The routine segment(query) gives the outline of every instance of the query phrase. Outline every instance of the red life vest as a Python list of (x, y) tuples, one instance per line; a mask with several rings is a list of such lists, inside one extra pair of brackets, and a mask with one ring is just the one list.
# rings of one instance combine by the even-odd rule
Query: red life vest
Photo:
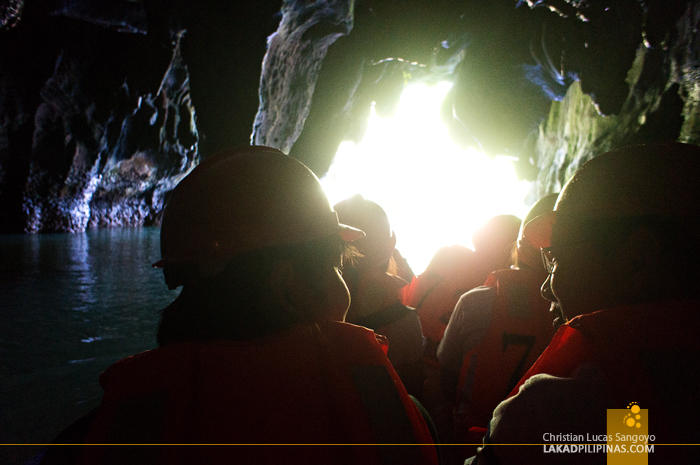
[[(235, 446), (145, 448), (154, 463), (174, 464), (195, 463), (354, 463), (383, 464), (389, 456), (400, 455), (403, 463), (437, 464), (436, 451), (424, 420), (404, 389), (374, 333), (367, 329), (343, 323), (329, 322), (313, 326), (302, 326), (259, 340), (240, 342), (222, 341), (206, 343), (191, 342), (171, 345), (139, 354), (116, 363), (101, 375), (100, 382), (105, 392), (86, 444), (122, 443), (183, 444), (239, 444)], [(103, 463), (103, 459), (129, 461), (130, 448), (118, 447), (86, 447), (80, 463)], [(321, 446), (273, 446), (269, 444), (365, 444), (361, 447)], [(375, 444), (413, 444), (387, 448)]]
[(595, 363), (598, 359), (595, 347), (592, 342), (585, 337), (582, 332), (567, 324), (560, 327), (545, 350), (511, 391), (508, 398), (517, 394), (521, 386), (532, 376), (536, 374), (548, 374), (560, 377), (569, 377), (577, 367), (585, 363)]
[[(658, 443), (700, 443), (694, 410), (688, 407), (695, 404), (700, 383), (700, 301), (675, 301), (607, 309), (579, 316), (560, 328), (549, 346), (509, 395), (515, 395), (523, 383), (533, 375), (543, 373), (569, 378), (576, 368), (586, 363), (594, 363), (601, 368), (616, 404), (608, 408), (626, 408), (632, 401), (649, 410), (650, 434), (655, 434)], [(665, 448), (666, 453), (674, 454), (684, 453), (682, 449)]]
[(423, 352), (423, 338), (420, 322), (414, 309), (407, 307), (400, 302), (397, 294), (399, 290), (406, 285), (406, 281), (379, 268), (375, 267), (352, 274), (347, 283), (351, 291), (352, 299), (345, 321), (352, 324), (368, 328), (387, 337), (389, 345), (387, 356), (401, 379), (408, 392), (419, 397), (423, 384), (422, 356)]
[[(542, 280), (539, 276), (526, 270), (511, 269), (493, 272), (484, 285), (496, 288), (490, 326), (481, 344), (465, 354), (458, 384), (455, 419), (464, 432), (470, 427), (486, 427), (491, 418), (493, 410), (506, 397), (513, 387), (548, 345), (554, 332), (549, 311), (550, 303), (541, 296), (540, 291)], [(471, 389), (466, 394), (464, 385), (468, 378), (473, 380)]]
[(488, 275), (488, 271), (478, 264), (475, 253), (470, 249), (458, 245), (450, 247), (442, 247), (433, 258), (423, 274), (412, 279), (410, 284), (400, 291), (399, 296), (403, 304), (416, 309), (426, 341), (426, 348), (424, 354), (424, 363), (438, 368), (439, 364), (436, 354), (438, 346), (443, 336), (451, 315), (461, 295), (473, 288), (482, 284)]

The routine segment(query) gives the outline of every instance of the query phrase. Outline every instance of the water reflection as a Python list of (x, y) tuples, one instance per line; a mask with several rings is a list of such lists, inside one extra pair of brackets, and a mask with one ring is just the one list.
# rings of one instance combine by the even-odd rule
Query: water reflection
[[(159, 230), (152, 228), (120, 230), (103, 230), (74, 235), (62, 234), (35, 236), (6, 235), (0, 237), (0, 374), (0, 443), (44, 443), (50, 441), (59, 430), (99, 403), (102, 393), (96, 379), (106, 367), (120, 358), (155, 347), (155, 332), (160, 310), (177, 296), (177, 291), (168, 291), (160, 272), (149, 265), (159, 258)], [(0, 455), (0, 463), (12, 463), (7, 458)]]

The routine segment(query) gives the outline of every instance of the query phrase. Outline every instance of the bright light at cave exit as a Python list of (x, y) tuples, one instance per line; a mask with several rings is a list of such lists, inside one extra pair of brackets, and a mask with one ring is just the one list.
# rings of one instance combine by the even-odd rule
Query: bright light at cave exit
[(452, 84), (444, 82), (433, 86), (420, 84), (404, 88), (395, 117), (379, 118), (372, 107), (366, 135), (360, 143), (344, 142), (340, 145), (332, 165), (322, 180), (323, 186), (332, 204), (358, 193), (384, 207), (397, 238), (397, 248), (408, 261), (416, 274), (421, 274), (439, 247), (460, 244), (472, 248), (471, 237), (473, 232), (488, 219), (498, 214), (514, 214), (523, 219), (529, 208), (523, 203), (529, 187), (528, 181), (518, 181), (512, 163), (505, 157), (489, 158), (477, 150), (461, 148), (449, 139), (447, 127), (441, 122), (440, 105)]

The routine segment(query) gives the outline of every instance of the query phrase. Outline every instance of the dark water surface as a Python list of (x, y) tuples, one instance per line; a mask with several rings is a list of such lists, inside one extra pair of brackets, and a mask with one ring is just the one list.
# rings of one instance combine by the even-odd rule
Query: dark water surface
[[(102, 393), (97, 381), (99, 374), (112, 363), (124, 357), (155, 347), (155, 331), (161, 309), (174, 300), (178, 292), (166, 289), (161, 272), (149, 266), (159, 258), (159, 228), (94, 230), (83, 234), (21, 235), (0, 235), (0, 444), (48, 443), (66, 426), (99, 404)], [(19, 463), (39, 450), (41, 446), (0, 447), (0, 463)]]

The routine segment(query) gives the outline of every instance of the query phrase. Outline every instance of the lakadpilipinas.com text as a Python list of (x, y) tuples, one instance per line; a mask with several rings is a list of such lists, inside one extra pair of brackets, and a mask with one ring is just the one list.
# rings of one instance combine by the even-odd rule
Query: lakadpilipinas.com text
[(543, 440), (546, 444), (543, 445), (545, 453), (654, 453), (654, 445), (648, 443), (655, 441), (655, 435), (625, 435), (617, 433), (613, 435), (598, 435), (588, 434), (584, 435), (576, 434), (560, 434), (544, 433)]

